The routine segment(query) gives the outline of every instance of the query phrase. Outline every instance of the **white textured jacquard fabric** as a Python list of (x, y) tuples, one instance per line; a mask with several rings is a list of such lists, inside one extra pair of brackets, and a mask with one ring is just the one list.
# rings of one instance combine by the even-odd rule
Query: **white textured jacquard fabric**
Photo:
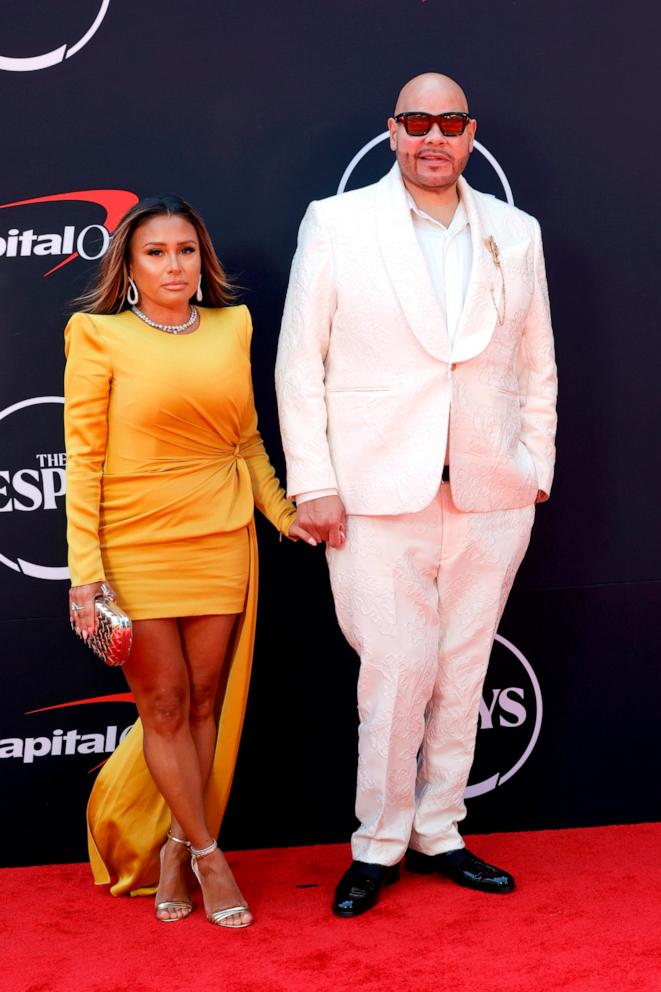
[(462, 513), (453, 505), (449, 484), (443, 484), (431, 505), (418, 513), (382, 517), (348, 516), (345, 548), (326, 551), (339, 625), (361, 659), (358, 694), (360, 724), (356, 812), (361, 824), (351, 840), (354, 859), (386, 865), (397, 863), (408, 845), (429, 855), (463, 847), (457, 824), (465, 814), (463, 796), (473, 758), (480, 698), (494, 636), (515, 575), (528, 545), (535, 506), (483, 513)]
[(471, 275), (453, 346), (447, 336), (443, 312), (415, 233), (398, 166), (377, 184), (311, 204), (301, 225), (284, 312), (276, 368), (276, 382), (289, 494), (337, 490), (349, 514), (405, 514), (427, 507), (440, 487), (451, 410), (450, 456), (455, 504), (465, 511), (499, 510), (532, 504), (539, 488), (550, 493), (554, 458), (556, 374), (540, 232), (535, 218), (495, 198), (476, 192), (461, 178), (458, 189), (469, 222), (472, 247)]

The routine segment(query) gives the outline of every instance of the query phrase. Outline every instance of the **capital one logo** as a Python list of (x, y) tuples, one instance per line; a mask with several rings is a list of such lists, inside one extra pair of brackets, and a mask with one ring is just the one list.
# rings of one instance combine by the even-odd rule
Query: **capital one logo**
[(0, 258), (20, 260), (34, 256), (39, 257), (64, 256), (62, 261), (48, 268), (43, 276), (48, 276), (79, 257), (88, 260), (97, 260), (107, 251), (112, 233), (122, 216), (139, 200), (135, 193), (121, 189), (92, 189), (43, 196), (0, 204), (0, 211), (32, 207), (43, 204), (72, 203), (88, 203), (102, 208), (105, 214), (100, 223), (88, 224), (78, 230), (74, 224), (66, 223), (56, 231), (46, 232), (37, 230), (32, 226), (22, 229), (12, 224), (0, 236)]
[[(124, 692), (74, 700), (27, 711), (26, 716), (37, 715), (37, 727), (30, 726), (32, 733), (28, 736), (7, 736), (0, 739), (0, 759), (15, 759), (26, 765), (31, 765), (45, 758), (67, 758), (79, 755), (103, 755), (102, 759), (89, 768), (88, 773), (97, 770), (131, 730), (135, 717), (133, 693)], [(80, 723), (87, 724), (86, 714), (87, 708), (96, 704), (132, 704), (133, 719), (123, 730), (116, 718), (104, 727), (95, 718), (96, 729), (90, 733), (79, 729)], [(79, 710), (75, 717), (77, 727), (66, 729), (62, 726), (53, 729), (51, 721), (45, 724), (41, 715), (58, 711), (57, 723), (68, 724), (67, 712), (73, 708)], [(78, 709), (83, 706), (83, 713)]]
[(95, 35), (103, 21), (109, 8), (110, 0), (101, 0), (100, 6), (98, 0), (94, 5), (96, 15), (90, 24), (86, 24), (83, 28), (83, 33), (72, 44), (64, 43), (47, 52), (18, 58), (0, 55), (0, 70), (11, 71), (34, 71), (44, 69), (58, 64), (78, 53)]
[[(86, 733), (78, 729), (80, 722), (87, 723), (84, 712), (76, 715), (77, 727), (65, 729), (61, 727), (52, 728), (52, 724), (45, 726), (42, 719), (37, 728), (31, 727), (32, 732), (30, 736), (3, 737), (0, 741), (0, 760), (6, 758), (20, 761), (25, 765), (31, 765), (43, 758), (66, 758), (81, 754), (103, 755), (88, 771), (93, 772), (102, 765), (131, 730), (135, 718), (122, 730), (116, 719), (104, 727), (97, 724), (94, 731)], [(62, 710), (68, 711), (72, 708), (88, 707), (97, 703), (125, 703), (134, 704), (133, 694), (128, 691), (104, 696), (96, 696), (86, 699), (75, 699), (71, 702), (57, 703), (53, 706), (44, 706), (27, 712), (26, 716), (40, 715), (58, 710), (57, 723), (67, 724), (68, 720)]]
[(64, 580), (68, 578), (68, 569), (62, 562), (66, 557), (66, 526), (64, 504), (66, 489), (66, 457), (64, 449), (62, 414), (63, 397), (44, 396), (23, 400), (0, 411), (0, 564), (18, 573), (44, 580)]
[(466, 798), (476, 797), (492, 791), (510, 780), (526, 763), (533, 751), (539, 737), (542, 721), (543, 705), (540, 685), (530, 662), (515, 645), (500, 635), (496, 635), (480, 705), (476, 752), (469, 784), (465, 793)]

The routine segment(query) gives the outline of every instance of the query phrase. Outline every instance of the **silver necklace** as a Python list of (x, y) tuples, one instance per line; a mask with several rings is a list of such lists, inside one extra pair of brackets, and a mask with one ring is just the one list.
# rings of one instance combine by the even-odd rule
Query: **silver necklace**
[(170, 325), (158, 323), (150, 318), (136, 306), (132, 306), (131, 310), (137, 317), (150, 326), (167, 333), (176, 335), (187, 331), (195, 322), (198, 317), (198, 312), (195, 306), (191, 306), (190, 316), (184, 323), (176, 325)]

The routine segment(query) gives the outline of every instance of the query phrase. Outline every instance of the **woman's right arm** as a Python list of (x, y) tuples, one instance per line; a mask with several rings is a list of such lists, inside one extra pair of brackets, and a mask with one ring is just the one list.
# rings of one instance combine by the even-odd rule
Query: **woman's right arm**
[(105, 577), (100, 549), (99, 522), (102, 472), (106, 451), (108, 428), (107, 420), (112, 370), (110, 359), (101, 333), (90, 315), (79, 313), (72, 316), (65, 330), (65, 352), (67, 359), (64, 381), (65, 403), (64, 416), (67, 459), (67, 536), (69, 552), (69, 567), (72, 585), (70, 600), (82, 608), (75, 617), (80, 630), (92, 632), (94, 628), (94, 599)]

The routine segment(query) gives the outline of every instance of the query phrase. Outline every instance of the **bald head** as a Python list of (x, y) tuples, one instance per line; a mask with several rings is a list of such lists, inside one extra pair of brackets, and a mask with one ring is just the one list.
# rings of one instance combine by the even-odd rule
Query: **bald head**
[(457, 111), (468, 111), (468, 103), (464, 92), (457, 82), (444, 74), (429, 72), (418, 75), (406, 83), (399, 94), (395, 108), (394, 115), (404, 112), (427, 109), (427, 105), (433, 102), (441, 101)]
[[(469, 159), (477, 126), (475, 119), (468, 117), (468, 106), (465, 94), (459, 84), (446, 75), (430, 72), (415, 76), (400, 91), (393, 116), (388, 119), (390, 146), (395, 153), (403, 181), (420, 206), (429, 211), (442, 200), (454, 209), (457, 199), (456, 184)], [(411, 118), (397, 120), (398, 115), (424, 115), (432, 120), (420, 119), (421, 127), (410, 129)], [(443, 129), (441, 119), (454, 118), (454, 128)], [(454, 115), (462, 115), (459, 132)]]

